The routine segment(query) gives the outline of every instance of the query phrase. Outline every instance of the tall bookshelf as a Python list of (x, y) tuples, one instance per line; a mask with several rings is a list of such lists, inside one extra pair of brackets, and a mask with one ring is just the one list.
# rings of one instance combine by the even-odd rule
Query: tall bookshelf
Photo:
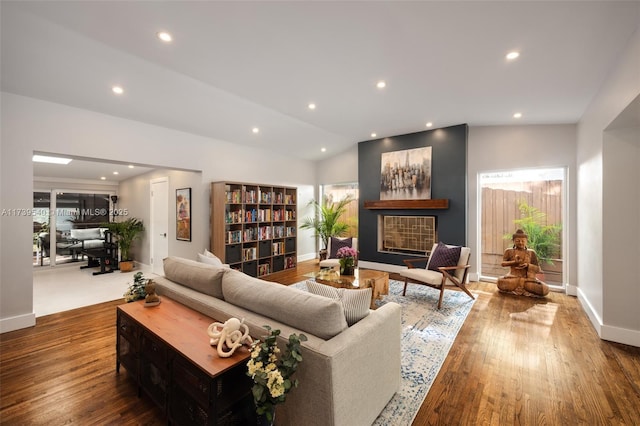
[(233, 268), (255, 277), (260, 277), (295, 267), (297, 260), (297, 188), (280, 186), (233, 182), (213, 182), (211, 186), (211, 228), (210, 246), (213, 253)]

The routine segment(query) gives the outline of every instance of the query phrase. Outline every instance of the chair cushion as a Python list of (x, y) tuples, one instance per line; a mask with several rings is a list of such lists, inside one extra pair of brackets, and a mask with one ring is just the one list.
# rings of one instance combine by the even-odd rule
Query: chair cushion
[(336, 300), (340, 301), (343, 305), (345, 317), (348, 325), (350, 326), (356, 323), (360, 320), (368, 315), (371, 301), (372, 288), (360, 289), (353, 289), (335, 288), (328, 285), (321, 284), (314, 281), (308, 280), (306, 283), (309, 292)]
[(460, 259), (461, 247), (459, 246), (448, 247), (445, 243), (439, 242), (436, 248), (431, 255), (426, 269), (439, 272), (438, 267), (446, 267), (457, 266)]
[[(416, 281), (431, 284), (439, 287), (442, 283), (442, 273), (426, 269), (419, 269), (413, 268), (411, 269), (407, 269), (400, 271), (400, 275)], [(450, 281), (447, 282), (450, 283)]]
[(331, 237), (329, 258), (337, 258), (337, 252), (340, 248), (345, 247), (352, 247), (352, 237), (342, 239), (335, 237)]

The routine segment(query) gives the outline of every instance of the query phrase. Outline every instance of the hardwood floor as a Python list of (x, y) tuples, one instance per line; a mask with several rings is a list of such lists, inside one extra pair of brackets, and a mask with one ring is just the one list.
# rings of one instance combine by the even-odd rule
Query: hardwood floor
[[(640, 348), (611, 343), (599, 339), (576, 298), (554, 293), (545, 301), (499, 294), (492, 283), (472, 283), (468, 286), (478, 297), (413, 424), (418, 425), (468, 425), (481, 424), (510, 425), (597, 425), (640, 424)], [(0, 334), (0, 423), (10, 425), (112, 424), (163, 425), (165, 421), (148, 397), (138, 398), (135, 387), (123, 368), (120, 374), (115, 374), (115, 308), (122, 301), (115, 301), (38, 318), (36, 327)], [(290, 284), (303, 280), (302, 274), (317, 268), (317, 261), (302, 262), (296, 270), (271, 275), (270, 280)]]

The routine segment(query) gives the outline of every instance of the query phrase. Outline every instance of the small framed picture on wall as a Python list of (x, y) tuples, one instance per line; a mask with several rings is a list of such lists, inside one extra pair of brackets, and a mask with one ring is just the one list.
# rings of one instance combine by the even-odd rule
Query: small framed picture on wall
[(176, 189), (176, 236), (177, 240), (187, 241), (191, 241), (191, 188)]

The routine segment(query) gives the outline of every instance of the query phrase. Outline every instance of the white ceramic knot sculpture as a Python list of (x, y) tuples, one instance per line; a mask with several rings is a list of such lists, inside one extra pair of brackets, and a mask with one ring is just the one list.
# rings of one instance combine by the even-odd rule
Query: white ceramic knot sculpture
[(244, 318), (241, 320), (233, 317), (228, 319), (225, 323), (215, 322), (208, 327), (207, 332), (210, 337), (210, 344), (217, 347), (217, 353), (221, 358), (229, 357), (234, 353), (236, 349), (246, 343), (249, 345), (252, 343), (252, 339), (249, 335), (249, 330), (246, 324), (244, 324)]

